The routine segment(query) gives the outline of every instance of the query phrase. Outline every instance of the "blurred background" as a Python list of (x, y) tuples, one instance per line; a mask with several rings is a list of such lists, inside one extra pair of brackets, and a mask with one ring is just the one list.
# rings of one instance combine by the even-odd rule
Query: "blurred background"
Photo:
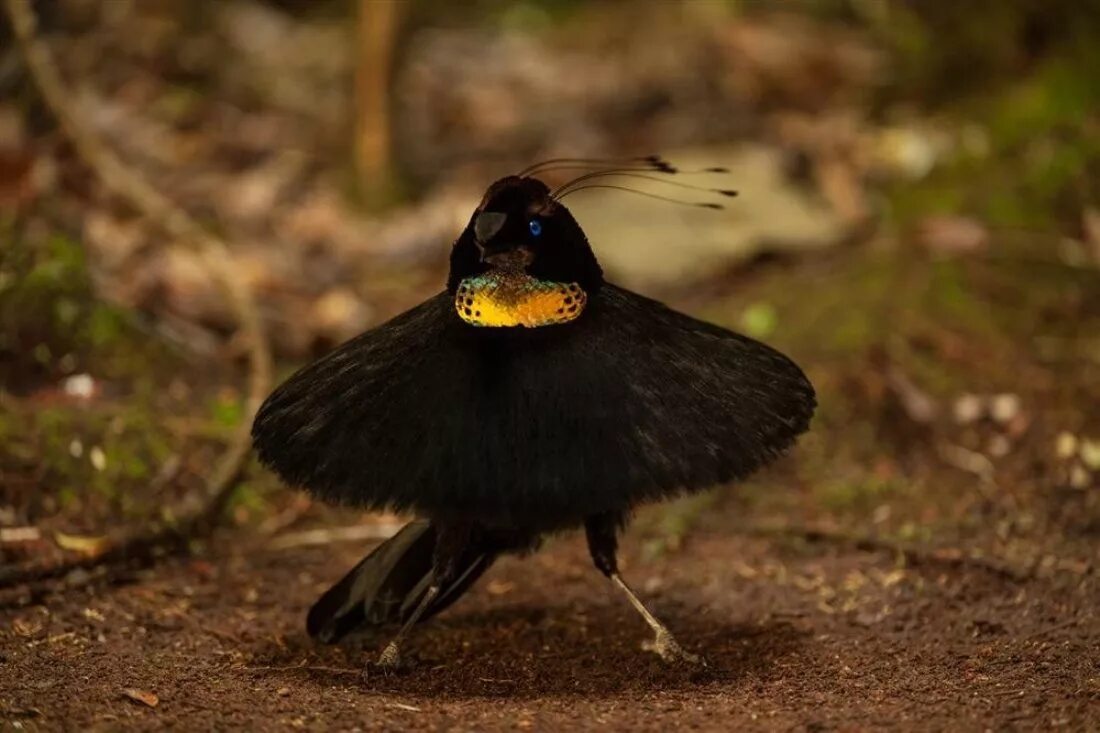
[[(251, 288), (277, 377), (441, 289), (449, 247), (490, 181), (547, 157), (662, 155), (683, 168), (725, 166), (731, 173), (695, 178), (741, 191), (724, 212), (678, 207), (615, 191), (588, 191), (569, 201), (612, 280), (768, 342), (796, 357), (818, 387), (822, 407), (811, 432), (788, 459), (747, 484), (644, 511), (637, 522), (643, 558), (675, 556), (696, 532), (801, 527), (989, 558), (1028, 572), (1080, 577), (1095, 566), (1100, 525), (1100, 17), (1096, 4), (1068, 0), (944, 3), (880, 0), (631, 2), (552, 0), (445, 2), (438, 0), (39, 0), (39, 30), (69, 91), (64, 101), (79, 126), (230, 249), (234, 277)], [(18, 565), (91, 557), (113, 539), (181, 521), (202, 499), (211, 468), (247, 415), (248, 348), (235, 310), (203, 255), (176, 230), (106, 186), (42, 97), (6, 20), (0, 27), (0, 563)], [(391, 526), (393, 519), (317, 507), (251, 464), (234, 481), (221, 532), (290, 544), (335, 541), (325, 528)]]

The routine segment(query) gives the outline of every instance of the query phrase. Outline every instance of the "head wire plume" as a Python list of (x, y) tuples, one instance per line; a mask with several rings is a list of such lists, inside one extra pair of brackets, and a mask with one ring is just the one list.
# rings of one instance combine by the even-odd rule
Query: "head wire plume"
[(619, 168), (655, 171), (669, 173), (674, 173), (678, 170), (658, 154), (638, 157), (608, 158), (562, 157), (548, 159), (531, 165), (515, 174), (520, 177), (524, 177), (544, 172), (548, 170), (605, 168), (612, 166)]
[[(665, 175), (704, 173), (729, 173), (727, 168), (717, 166), (688, 171), (683, 171), (669, 164), (657, 156), (649, 156), (661, 163), (661, 168), (629, 167), (617, 167), (589, 170), (569, 180), (552, 191), (551, 199), (560, 200), (570, 194), (589, 189), (605, 189), (622, 191), (676, 204), (719, 210), (725, 208), (719, 203), (687, 200), (643, 190), (620, 184), (606, 183), (600, 180), (607, 178), (630, 178), (649, 181), (677, 188), (728, 197), (738, 196), (738, 192), (733, 189), (702, 186), (679, 181), (668, 180)], [(578, 166), (556, 162), (553, 166), (543, 167), (541, 171)]]

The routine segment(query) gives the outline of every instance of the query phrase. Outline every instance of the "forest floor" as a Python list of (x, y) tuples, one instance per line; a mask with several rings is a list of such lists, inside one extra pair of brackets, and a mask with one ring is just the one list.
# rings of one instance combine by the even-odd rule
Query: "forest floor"
[[(31, 730), (189, 729), (489, 730), (506, 729), (732, 730), (1003, 729), (1094, 729), (1100, 720), (1099, 624), (1096, 591), (1050, 580), (1018, 580), (978, 567), (934, 562), (907, 569), (889, 554), (822, 547), (791, 548), (716, 527), (697, 534), (677, 555), (641, 565), (635, 543), (627, 542), (627, 571), (688, 648), (706, 656), (706, 669), (674, 669), (639, 648), (648, 633), (640, 619), (592, 568), (579, 537), (556, 541), (532, 558), (503, 560), (458, 606), (419, 630), (410, 646), (413, 668), (391, 676), (360, 673), (391, 632), (372, 634), (360, 647), (316, 647), (305, 635), (302, 614), (320, 592), (362, 553), (356, 546), (277, 552), (249, 546), (248, 538), (221, 536), (202, 559), (168, 563), (131, 584), (71, 597), (66, 601), (6, 617), (0, 643), (5, 681), (0, 713), (5, 724)], [(155, 708), (126, 696), (155, 693)]]
[[(346, 647), (318, 647), (304, 633), (304, 614), (314, 599), (364, 553), (370, 541), (342, 541), (333, 526), (386, 530), (393, 518), (351, 516), (305, 503), (256, 470), (232, 513), (236, 521), (183, 557), (105, 585), (67, 578), (28, 605), (15, 599), (0, 610), (0, 722), (24, 729), (407, 729), (770, 729), (1095, 729), (1100, 722), (1100, 597), (1095, 540), (1100, 512), (1087, 435), (1096, 435), (1096, 413), (1088, 408), (1090, 326), (1100, 314), (1093, 272), (1038, 264), (1012, 254), (949, 260), (863, 250), (759, 267), (749, 276), (670, 296), (677, 306), (726, 322), (765, 295), (779, 326), (770, 339), (805, 363), (823, 398), (816, 425), (790, 457), (744, 485), (642, 510), (624, 542), (625, 574), (688, 648), (707, 657), (706, 669), (671, 668), (640, 648), (649, 633), (640, 618), (592, 567), (578, 535), (555, 537), (534, 557), (502, 559), (459, 604), (417, 631), (407, 650), (412, 667), (393, 676), (360, 673), (393, 631), (384, 630)], [(1036, 318), (1050, 342), (1040, 356), (1033, 348)]]

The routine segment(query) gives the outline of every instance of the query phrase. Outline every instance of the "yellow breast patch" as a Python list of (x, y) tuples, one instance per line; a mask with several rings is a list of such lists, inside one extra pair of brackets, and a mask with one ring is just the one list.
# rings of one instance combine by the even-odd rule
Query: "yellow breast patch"
[(488, 273), (462, 279), (455, 295), (455, 309), (461, 319), (470, 325), (482, 327), (509, 327), (520, 326), (532, 328), (569, 322), (580, 316), (587, 302), (587, 295), (577, 283), (564, 283), (540, 280), (521, 273)]

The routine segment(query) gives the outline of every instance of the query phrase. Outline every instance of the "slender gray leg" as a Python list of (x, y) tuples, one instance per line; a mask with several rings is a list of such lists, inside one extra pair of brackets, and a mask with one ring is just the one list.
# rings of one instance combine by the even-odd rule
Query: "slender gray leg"
[(651, 641), (643, 643), (643, 649), (657, 653), (664, 661), (671, 662), (681, 661), (691, 664), (706, 664), (704, 659), (683, 649), (664, 624), (649, 611), (628, 585), (624, 582), (618, 572), (610, 574), (610, 579), (618, 588), (624, 592), (631, 603), (655, 633), (655, 638)]
[(616, 556), (617, 546), (617, 533), (623, 518), (617, 515), (597, 515), (586, 520), (586, 532), (589, 548), (594, 564), (624, 594), (654, 632), (656, 637), (642, 646), (645, 650), (656, 652), (664, 661), (706, 665), (705, 660), (700, 656), (687, 652), (676, 640), (664, 624), (654, 616), (626, 583), (618, 572)]
[(455, 578), (458, 568), (458, 564), (468, 544), (471, 528), (467, 525), (451, 525), (440, 523), (436, 525), (437, 539), (433, 557), (433, 564), (430, 583), (424, 596), (393, 638), (383, 650), (378, 659), (377, 665), (384, 670), (395, 670), (401, 665), (401, 646), (411, 629), (432, 604), (443, 589)]
[(397, 633), (380, 654), (377, 665), (385, 669), (395, 669), (399, 667), (401, 662), (400, 647), (403, 640), (407, 635), (412, 627), (432, 603), (440, 591), (440, 585), (433, 581), (422, 599), (410, 616), (401, 627)]

